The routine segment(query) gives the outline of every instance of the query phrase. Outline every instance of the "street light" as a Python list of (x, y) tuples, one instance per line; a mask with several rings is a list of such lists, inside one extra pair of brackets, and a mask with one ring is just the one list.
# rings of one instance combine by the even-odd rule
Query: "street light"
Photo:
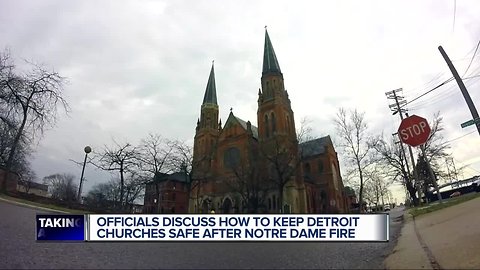
[(84, 172), (87, 159), (87, 156), (92, 150), (90, 146), (87, 146), (84, 148), (85, 156), (82, 171), (80, 181), (78, 193), (77, 197), (77, 201), (81, 203), (81, 196), (83, 180)]

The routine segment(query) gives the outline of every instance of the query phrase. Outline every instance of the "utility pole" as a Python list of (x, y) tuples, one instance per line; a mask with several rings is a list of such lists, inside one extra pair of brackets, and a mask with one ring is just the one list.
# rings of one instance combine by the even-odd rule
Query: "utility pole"
[(455, 165), (453, 157), (449, 157), (445, 158), (445, 160), (446, 165), (449, 178), (451, 184), (452, 180), (455, 180), (456, 183), (458, 180), (458, 174)]
[[(395, 102), (394, 104), (389, 105), (390, 109), (393, 111), (393, 115), (397, 114), (398, 112), (402, 121), (404, 119), (403, 114), (404, 110), (408, 118), (408, 112), (407, 114), (405, 110), (400, 107), (402, 104), (406, 104), (406, 101), (403, 96), (398, 96), (396, 93), (404, 90), (401, 88), (389, 92), (384, 93), (386, 94), (388, 99), (392, 99), (396, 101)], [(418, 179), (417, 173), (415, 169), (415, 162), (413, 153), (412, 149), (409, 145), (408, 148), (412, 166), (412, 171), (415, 179), (415, 183)], [(403, 153), (405, 157), (405, 163), (407, 168), (407, 172), (410, 174), (409, 166), (408, 163), (403, 145), (404, 144), (400, 141), (401, 148)], [(421, 202), (421, 190), (417, 183), (415, 186), (417, 190), (419, 202)], [(412, 183), (413, 185), (413, 180)]]
[[(394, 144), (400, 144), (400, 161), (402, 169), (403, 170), (408, 173), (407, 174), (407, 178), (409, 178), (409, 175), (408, 175), (410, 172), (405, 168), (406, 164), (405, 164), (406, 162), (408, 167), (407, 158), (405, 155), (405, 152), (401, 144), (402, 142), (399, 140), (394, 142), (396, 143)], [(407, 183), (408, 179), (404, 179), (404, 185), (406, 197), (406, 199), (412, 198), (411, 197), (407, 187)], [(398, 133), (391, 134), (394, 138), (398, 138)]]
[(439, 46), (438, 48), (443, 57), (451, 71), (456, 81), (468, 106), (474, 121), (476, 121), (475, 123), (479, 134), (480, 134), (480, 121), (475, 120), (479, 118), (479, 115), (473, 102), (463, 82), (454, 66), (446, 53), (442, 47), (443, 46)]

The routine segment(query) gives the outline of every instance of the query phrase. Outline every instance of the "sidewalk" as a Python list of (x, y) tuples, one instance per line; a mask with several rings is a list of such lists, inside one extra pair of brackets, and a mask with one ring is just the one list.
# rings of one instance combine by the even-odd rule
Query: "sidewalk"
[(417, 217), (415, 220), (408, 214), (398, 242), (391, 255), (387, 257), (384, 263), (387, 269), (480, 269), (480, 198), (476, 198), (453, 206)]
[(21, 206), (38, 210), (44, 210), (42, 211), (61, 213), (66, 214), (70, 214), (70, 212), (64, 211), (59, 210), (45, 207), (42, 207), (37, 205), (25, 203), (17, 201), (5, 197), (1, 197), (0, 195), (0, 201), (17, 205)]

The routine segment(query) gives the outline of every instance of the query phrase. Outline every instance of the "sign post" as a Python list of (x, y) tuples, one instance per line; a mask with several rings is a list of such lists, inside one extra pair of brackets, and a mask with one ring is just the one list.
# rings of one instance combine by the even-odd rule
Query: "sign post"
[(464, 128), (472, 125), (478, 123), (480, 123), (480, 118), (475, 118), (477, 119), (472, 119), (461, 124), (461, 127)]
[(438, 187), (434, 173), (426, 156), (424, 146), (430, 135), (431, 129), (429, 125), (427, 120), (423, 118), (416, 115), (409, 116), (411, 117), (403, 119), (398, 129), (398, 133), (400, 138), (402, 142), (414, 147), (420, 146), (424, 160), (426, 161), (429, 172), (438, 197), (439, 202), (442, 202), (442, 198)]

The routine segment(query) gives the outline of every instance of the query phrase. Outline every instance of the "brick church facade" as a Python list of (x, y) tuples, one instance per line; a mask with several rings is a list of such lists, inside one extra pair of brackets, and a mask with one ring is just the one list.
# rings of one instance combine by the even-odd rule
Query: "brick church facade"
[(261, 88), (258, 92), (257, 126), (238, 117), (231, 111), (223, 127), (219, 115), (219, 106), (217, 102), (214, 67), (212, 65), (196, 129), (194, 144), (192, 177), (189, 206), (189, 213), (207, 213), (213, 210), (218, 213), (348, 213), (347, 198), (340, 173), (338, 158), (331, 140), (329, 136), (305, 142), (299, 143), (296, 132), (294, 117), (289, 95), (285, 88), (283, 75), (267, 31), (265, 35), (263, 66), (261, 81)]

